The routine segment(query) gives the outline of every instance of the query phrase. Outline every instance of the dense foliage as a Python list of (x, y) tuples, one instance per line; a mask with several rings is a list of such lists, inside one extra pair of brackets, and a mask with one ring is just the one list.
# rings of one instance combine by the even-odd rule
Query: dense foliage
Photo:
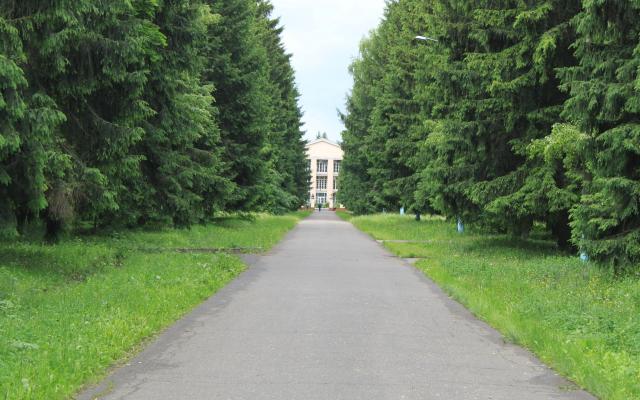
[(389, 1), (381, 25), (362, 41), (359, 55), (350, 68), (354, 83), (343, 114), (343, 147), (345, 154), (340, 201), (357, 213), (403, 208), (416, 213), (436, 213), (487, 230), (528, 236), (533, 224), (544, 224), (563, 250), (579, 247), (592, 259), (621, 270), (640, 262), (640, 189), (638, 131), (638, 67), (640, 60), (638, 28), (639, 6), (623, 1), (535, 0), (524, 2), (508, 0), (406, 0)]
[(28, 223), (45, 224), (50, 238), (80, 222), (91, 222), (96, 226), (165, 224), (186, 226), (205, 221), (221, 211), (262, 211), (281, 212), (298, 208), (303, 202), (307, 183), (298, 98), (292, 67), (281, 43), (279, 21), (271, 18), (272, 7), (268, 0), (119, 0), (100, 3), (88, 0), (67, 1), (8, 0), (0, 2), (0, 217), (0, 235), (17, 235)]

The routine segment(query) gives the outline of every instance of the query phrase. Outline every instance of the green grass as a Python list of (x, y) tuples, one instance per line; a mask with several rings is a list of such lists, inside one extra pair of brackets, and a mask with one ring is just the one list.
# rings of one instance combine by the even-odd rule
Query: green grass
[[(268, 250), (280, 240), (283, 234), (290, 230), (290, 224), (282, 222), (288, 221), (295, 223), (310, 214), (313, 210), (298, 211), (282, 217), (274, 217), (267, 214), (255, 214), (245, 218), (231, 217), (221, 217), (215, 219), (205, 226), (201, 225), (196, 225), (188, 229), (177, 229), (165, 228), (161, 230), (152, 232), (141, 230), (132, 231), (114, 232), (108, 235), (86, 237), (79, 239), (92, 244), (98, 244), (106, 242), (111, 246), (117, 245), (126, 248), (160, 249), (175, 248), (255, 248), (262, 247), (264, 251)], [(250, 229), (259, 225), (261, 229)]]
[(420, 229), (425, 226), (424, 222), (429, 221), (448, 225), (441, 216), (422, 216), (420, 222), (416, 221), (413, 216), (406, 215), (402, 216), (398, 214), (377, 214), (377, 215), (354, 217), (347, 211), (336, 211), (340, 217), (352, 223), (362, 230), (366, 232), (372, 237), (377, 240), (396, 240), (435, 241), (450, 240), (453, 238), (448, 230), (434, 229), (428, 230)]
[(17, 240), (0, 242), (0, 399), (67, 399), (85, 384), (100, 380), (111, 365), (134, 355), (145, 341), (151, 339), (222, 287), (246, 268), (239, 257), (225, 254), (177, 253), (152, 253), (136, 251), (130, 248), (264, 247), (265, 252), (276, 243), (309, 212), (298, 212), (280, 217), (259, 215), (253, 220), (227, 218), (218, 220), (213, 224), (186, 230), (168, 230), (160, 232), (122, 232), (114, 238), (85, 236), (52, 246)]
[(418, 223), (410, 217), (390, 214), (361, 217), (352, 217), (347, 214), (344, 218), (376, 239), (399, 240), (431, 240), (431, 243), (403, 243), (385, 242), (384, 246), (399, 256), (425, 258), (416, 263), (417, 267), (476, 315), (490, 323), (505, 335), (505, 340), (513, 341), (530, 349), (558, 372), (603, 399), (619, 400), (640, 399), (640, 276), (616, 277), (589, 263), (584, 263), (577, 257), (557, 251), (552, 243), (540, 240), (527, 240), (512, 237), (475, 234), (459, 234), (454, 224), (433, 217)]

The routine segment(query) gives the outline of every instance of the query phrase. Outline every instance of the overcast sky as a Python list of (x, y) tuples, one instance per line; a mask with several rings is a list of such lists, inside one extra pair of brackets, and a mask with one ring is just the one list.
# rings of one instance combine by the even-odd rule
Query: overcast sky
[(300, 105), (304, 113), (302, 129), (308, 132), (304, 138), (313, 139), (319, 131), (326, 132), (330, 140), (340, 140), (340, 133), (344, 128), (337, 114), (336, 109), (344, 110), (345, 98), (353, 83), (348, 72), (348, 66), (357, 54), (360, 41), (372, 29), (377, 27), (383, 15), (385, 0), (270, 0), (274, 7), (272, 17), (280, 17), (280, 21), (284, 28), (282, 38), (288, 53), (292, 54), (292, 65), (296, 72), (296, 83), (301, 94)]

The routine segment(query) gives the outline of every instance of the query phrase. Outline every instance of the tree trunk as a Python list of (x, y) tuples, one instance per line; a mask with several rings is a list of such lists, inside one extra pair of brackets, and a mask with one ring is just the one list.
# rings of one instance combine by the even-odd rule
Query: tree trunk
[(47, 218), (46, 223), (46, 227), (45, 240), (50, 243), (57, 243), (63, 230), (64, 226), (63, 222), (55, 219)]
[(575, 245), (571, 243), (572, 232), (571, 228), (569, 224), (569, 210), (564, 209), (559, 211), (559, 217), (555, 224), (552, 228), (552, 232), (556, 239), (557, 244), (560, 250), (565, 251), (576, 251), (577, 249)]

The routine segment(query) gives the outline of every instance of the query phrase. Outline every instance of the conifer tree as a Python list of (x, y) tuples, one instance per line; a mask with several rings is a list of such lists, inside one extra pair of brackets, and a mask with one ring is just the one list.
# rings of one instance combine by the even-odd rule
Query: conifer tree
[(372, 165), (369, 171), (375, 181), (380, 182), (379, 203), (388, 209), (398, 209), (402, 207), (410, 211), (422, 212), (424, 207), (415, 207), (414, 194), (417, 175), (410, 161), (416, 152), (415, 138), (420, 130), (419, 112), (420, 106), (414, 97), (415, 81), (414, 75), (416, 68), (420, 68), (416, 58), (412, 30), (407, 17), (410, 12), (405, 2), (388, 3), (384, 18), (378, 30), (380, 46), (384, 55), (381, 65), (381, 78), (373, 84), (372, 94), (377, 99), (371, 115), (371, 126), (366, 141), (366, 154)]
[[(529, 143), (549, 134), (559, 115), (565, 97), (558, 89), (554, 69), (575, 63), (569, 48), (573, 35), (568, 22), (579, 11), (579, 2), (552, 2), (514, 3), (509, 1), (472, 3), (460, 0), (439, 0), (425, 1), (407, 0), (389, 3), (378, 31), (376, 60), (371, 57), (358, 61), (370, 69), (377, 60), (379, 75), (369, 81), (373, 104), (364, 118), (369, 124), (354, 150), (367, 159), (366, 188), (376, 194), (378, 203), (389, 208), (400, 206), (424, 212), (435, 210), (449, 217), (462, 217), (465, 222), (475, 222), (499, 230), (526, 234), (534, 221), (545, 221), (552, 227), (563, 247), (569, 242), (568, 211), (576, 199), (575, 186), (560, 164), (551, 165), (530, 156)], [(421, 42), (415, 39), (418, 34), (437, 39)], [(347, 126), (346, 138), (352, 141), (353, 133)], [(348, 149), (345, 159), (352, 157)], [(354, 90), (360, 84), (354, 80)]]
[[(153, 22), (160, 2), (144, 0), (128, 4), (124, 3), (117, 8), (108, 8), (109, 17), (105, 19), (105, 26), (98, 26), (97, 36), (89, 41), (87, 50), (92, 50), (100, 63), (70, 74), (74, 82), (72, 91), (60, 93), (70, 110), (77, 128), (68, 130), (68, 142), (72, 143), (84, 162), (104, 175), (105, 184), (94, 189), (89, 197), (92, 201), (83, 203), (81, 216), (85, 218), (92, 217), (96, 222), (101, 217), (123, 209), (135, 214), (135, 208), (125, 200), (134, 186), (144, 179), (139, 164), (145, 160), (145, 155), (138, 152), (135, 146), (144, 140), (146, 133), (140, 124), (157, 113), (145, 98), (145, 91), (154, 64), (161, 60), (160, 52), (167, 45), (166, 37)], [(87, 140), (83, 136), (90, 128), (96, 132), (95, 140)], [(97, 85), (85, 81), (85, 75), (97, 77)], [(113, 196), (111, 203), (99, 201), (108, 193)], [(84, 16), (86, 25), (96, 16), (89, 14)], [(101, 45), (105, 40), (112, 44), (107, 47)], [(96, 70), (99, 66), (103, 66), (102, 71)], [(88, 55), (81, 54), (82, 59)], [(86, 63), (87, 59), (78, 61)]]
[(234, 187), (223, 174), (220, 158), (220, 143), (219, 131), (215, 123), (216, 110), (213, 105), (213, 86), (205, 84), (200, 79), (206, 64), (204, 51), (208, 40), (208, 28), (218, 22), (219, 16), (211, 13), (210, 7), (196, 0), (165, 0), (160, 3), (153, 20), (154, 24), (160, 27), (166, 38), (167, 45), (157, 48), (155, 59), (150, 65), (150, 76), (145, 86), (144, 97), (155, 114), (139, 122), (146, 134), (136, 146), (135, 151), (145, 157), (140, 169), (144, 179), (134, 183), (127, 193), (128, 206), (120, 217), (129, 223), (138, 224), (159, 221), (178, 226), (186, 226), (203, 221), (218, 211), (224, 210), (227, 197)]
[(286, 53), (281, 40), (281, 35), (284, 28), (279, 26), (279, 18), (271, 19), (273, 7), (269, 1), (259, 1), (258, 6), (258, 25), (261, 29), (262, 45), (265, 48), (268, 62), (271, 112), (270, 113), (270, 125), (266, 153), (271, 171), (268, 176), (271, 182), (268, 210), (273, 212), (280, 213), (297, 209), (303, 204), (308, 194), (308, 181), (309, 175), (305, 153), (305, 143), (302, 138), (301, 123), (302, 113), (298, 104), (299, 94), (295, 86), (294, 72), (290, 61), (291, 55)]
[[(619, 272), (636, 268), (640, 258), (640, 214), (638, 210), (638, 202), (640, 198), (640, 149), (638, 142), (640, 138), (638, 67), (640, 63), (640, 5), (635, 2), (610, 0), (606, 1), (584, 1), (584, 9), (573, 21), (579, 35), (574, 45), (580, 65), (560, 71), (562, 80), (571, 97), (566, 104), (563, 116), (576, 124), (582, 139), (580, 166), (584, 183), (581, 201), (577, 204), (573, 212), (574, 240), (579, 243), (590, 258), (614, 269)], [(564, 134), (576, 134), (570, 129)]]
[(483, 205), (490, 218), (511, 232), (527, 234), (534, 221), (546, 222), (553, 230), (561, 248), (568, 248), (571, 234), (568, 224), (568, 212), (578, 198), (565, 171), (559, 164), (550, 168), (539, 160), (528, 157), (528, 148), (531, 142), (549, 135), (553, 124), (560, 120), (559, 114), (566, 97), (559, 89), (559, 81), (556, 77), (555, 69), (573, 65), (576, 61), (569, 47), (575, 36), (569, 22), (581, 8), (579, 0), (569, 1), (541, 1), (514, 5), (507, 2), (499, 8), (493, 3), (491, 9), (480, 9), (475, 11), (476, 19), (485, 23), (475, 35), (486, 37), (489, 52), (482, 54), (471, 54), (468, 58), (470, 68), (479, 72), (484, 79), (491, 82), (487, 89), (491, 99), (492, 114), (501, 121), (505, 135), (512, 138), (508, 143), (512, 157), (510, 171), (493, 179), (475, 185), (471, 195), (473, 199)]
[(373, 164), (365, 153), (365, 145), (371, 126), (371, 115), (377, 99), (372, 95), (372, 88), (376, 80), (380, 78), (380, 71), (381, 67), (377, 60), (378, 54), (377, 32), (373, 30), (369, 36), (361, 41), (359, 55), (350, 66), (349, 71), (353, 78), (354, 83), (350, 93), (347, 97), (345, 113), (340, 113), (341, 119), (346, 128), (342, 133), (342, 148), (344, 152), (340, 176), (340, 187), (339, 191), (340, 201), (350, 210), (357, 214), (371, 213), (381, 208), (377, 201), (377, 194), (378, 188), (369, 171)]
[(48, 95), (36, 87), (30, 86), (23, 69), (27, 66), (28, 60), (21, 35), (29, 26), (29, 22), (21, 19), (23, 12), (13, 2), (5, 2), (0, 7), (0, 122), (0, 200), (0, 236), (12, 236), (19, 232), (27, 220), (34, 220), (47, 205), (45, 194), (47, 183), (46, 173), (55, 171), (59, 164), (65, 164), (65, 160), (60, 159), (53, 149), (56, 129), (64, 120), (64, 115), (55, 109), (55, 105)]
[(48, 235), (53, 238), (76, 220), (91, 220), (96, 224), (126, 224), (131, 226), (155, 222), (183, 227), (205, 221), (221, 210), (281, 211), (296, 209), (306, 195), (307, 175), (297, 94), (289, 58), (282, 45), (277, 20), (269, 19), (273, 8), (268, 1), (234, 0), (120, 0), (105, 2), (59, 0), (47, 2), (26, 0), (1, 2), (0, 13), (0, 141), (0, 235), (15, 235), (23, 222), (40, 218), (46, 222)]
[[(192, 223), (203, 217), (202, 191), (229, 191), (220, 176), (220, 166), (215, 160), (218, 147), (217, 130), (212, 124), (211, 87), (200, 84), (203, 63), (197, 59), (206, 42), (206, 28), (215, 19), (203, 5), (184, 1), (137, 0), (112, 2), (96, 5), (89, 1), (67, 2), (51, 2), (40, 8), (29, 2), (12, 3), (11, 10), (16, 21), (23, 21), (20, 27), (30, 59), (25, 60), (25, 76), (31, 91), (40, 94), (38, 98), (59, 111), (61, 127), (49, 139), (43, 187), (46, 191), (47, 207), (43, 214), (51, 236), (55, 236), (63, 226), (78, 218), (91, 218), (98, 222), (138, 223), (150, 219), (168, 219), (177, 224)], [(170, 47), (159, 25), (171, 38)]]
[[(343, 184), (341, 198), (349, 208), (359, 213), (383, 209), (414, 209), (415, 171), (409, 164), (409, 160), (415, 153), (415, 144), (411, 142), (416, 130), (419, 106), (413, 99), (415, 61), (412, 57), (411, 40), (407, 40), (403, 19), (407, 11), (404, 3), (393, 2), (388, 4), (381, 25), (361, 44), (361, 57), (350, 68), (355, 81), (352, 93), (347, 102), (347, 114), (342, 116), (347, 129), (343, 133), (345, 153)], [(357, 192), (368, 192), (365, 197)]]
[(554, 69), (575, 62), (568, 49), (572, 36), (568, 22), (578, 11), (580, 2), (535, 2), (531, 3), (493, 2), (475, 3), (433, 0), (430, 12), (431, 29), (425, 33), (441, 40), (434, 47), (438, 53), (430, 73), (422, 78), (430, 90), (424, 97), (433, 104), (429, 125), (431, 130), (427, 143), (436, 156), (427, 163), (420, 186), (419, 197), (432, 199), (434, 206), (449, 217), (461, 217), (466, 222), (474, 222), (503, 231), (527, 234), (534, 221), (546, 221), (554, 230), (562, 247), (567, 245), (570, 234), (568, 227), (568, 211), (575, 199), (562, 168), (549, 168), (542, 162), (528, 157), (528, 144), (550, 133), (552, 125), (559, 120), (559, 114), (564, 97), (557, 87)]
[(25, 43), (25, 52), (30, 58), (24, 69), (31, 89), (47, 94), (66, 118), (53, 139), (55, 160), (49, 163), (54, 167), (46, 182), (48, 207), (43, 216), (47, 220), (48, 234), (53, 237), (67, 224), (77, 218), (96, 219), (106, 212), (117, 210), (120, 206), (118, 197), (127, 190), (128, 185), (140, 178), (139, 167), (142, 156), (129, 152), (141, 138), (144, 131), (136, 123), (154, 113), (141, 97), (148, 74), (149, 63), (156, 57), (155, 49), (165, 44), (165, 37), (151, 21), (157, 4), (154, 0), (122, 1), (95, 4), (90, 1), (59, 1), (46, 3), (29, 1), (14, 3), (18, 15), (27, 16), (21, 33)]
[(212, 12), (221, 15), (220, 23), (210, 26), (208, 34), (210, 39), (206, 49), (208, 63), (202, 80), (215, 85), (215, 105), (218, 110), (216, 121), (220, 130), (222, 150), (221, 156), (225, 166), (225, 176), (236, 185), (236, 189), (227, 199), (226, 209), (241, 211), (254, 211), (266, 209), (270, 201), (268, 175), (269, 171), (266, 150), (270, 124), (270, 102), (268, 83), (268, 65), (266, 51), (261, 45), (260, 31), (257, 25), (257, 3), (251, 0), (208, 0)]

